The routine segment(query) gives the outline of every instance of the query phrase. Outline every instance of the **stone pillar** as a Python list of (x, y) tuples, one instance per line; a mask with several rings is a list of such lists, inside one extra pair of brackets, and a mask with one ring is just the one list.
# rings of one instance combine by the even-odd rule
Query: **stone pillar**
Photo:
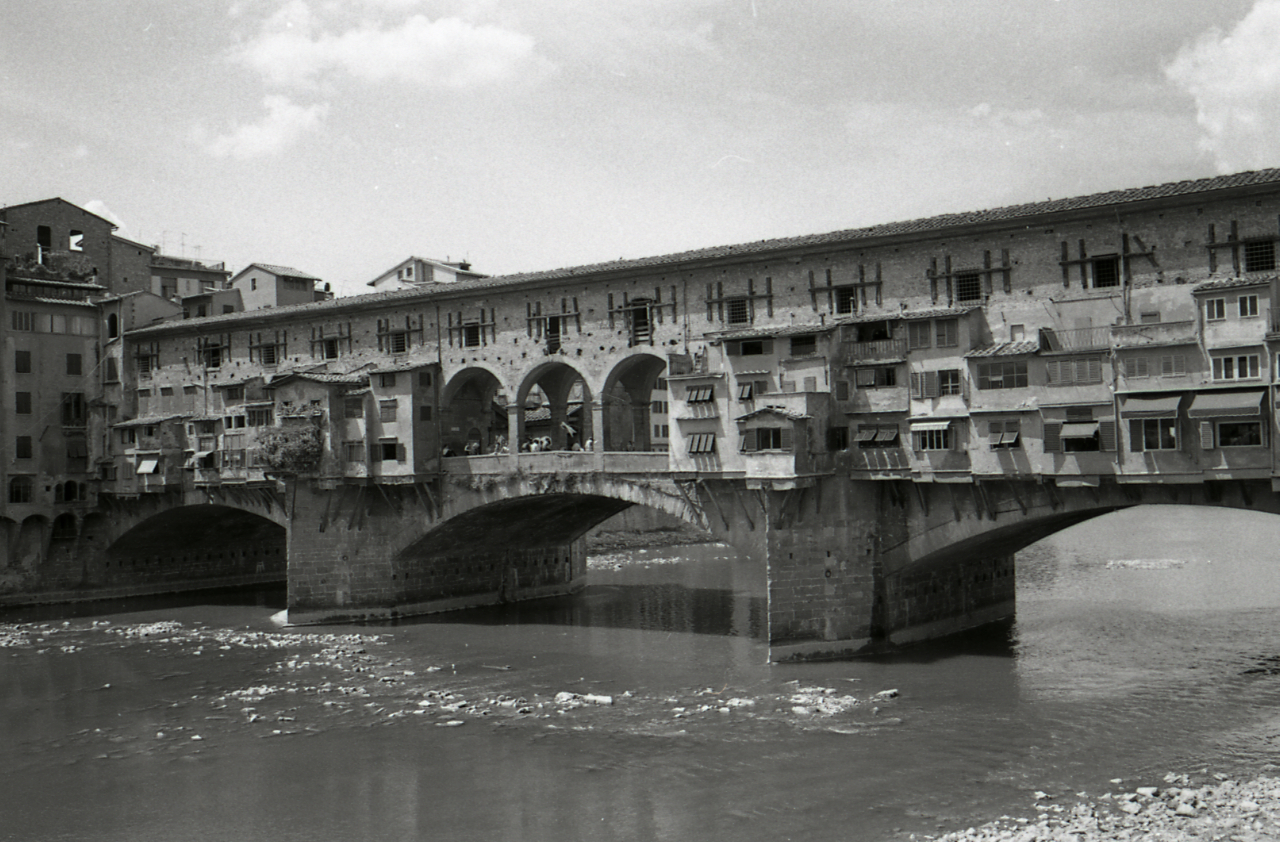
[(598, 397), (591, 401), (591, 432), (593, 444), (592, 450), (594, 455), (594, 470), (599, 471), (604, 471), (604, 458), (605, 444), (603, 439), (604, 423), (604, 406), (602, 398)]
[(508, 470), (514, 473), (518, 470), (520, 443), (523, 437), (523, 430), (521, 406), (516, 401), (507, 404), (507, 428), (508, 450), (507, 462)]

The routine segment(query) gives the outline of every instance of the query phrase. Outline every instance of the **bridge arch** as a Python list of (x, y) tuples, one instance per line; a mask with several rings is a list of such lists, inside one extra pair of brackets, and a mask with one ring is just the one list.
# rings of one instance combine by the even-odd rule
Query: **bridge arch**
[(600, 392), (600, 399), (603, 409), (603, 428), (602, 437), (605, 451), (648, 451), (652, 449), (652, 426), (650, 422), (651, 395), (659, 379), (666, 370), (667, 362), (665, 357), (647, 350), (638, 349), (633, 353), (620, 360), (609, 373)]
[(498, 400), (498, 396), (511, 393), (499, 373), (486, 365), (473, 365), (455, 372), (444, 387), (441, 400), (442, 424), (442, 446), (448, 455), (463, 455), (473, 443), (480, 453), (491, 452), (500, 440), (504, 440), (508, 432), (506, 410)]
[[(536, 366), (525, 375), (515, 395), (518, 447), (534, 437), (549, 441), (551, 450), (567, 450), (576, 445), (586, 450), (586, 443), (595, 439), (592, 392), (583, 373), (570, 363), (560, 360), (549, 360)], [(529, 406), (530, 396), (540, 394), (546, 403), (534, 409)]]
[(287, 531), (282, 517), (220, 503), (204, 502), (171, 507), (134, 520), (113, 536), (102, 536), (110, 542), (99, 556), (98, 568), (87, 573), (92, 583), (107, 586), (171, 586), (182, 589), (284, 581), (287, 563)]

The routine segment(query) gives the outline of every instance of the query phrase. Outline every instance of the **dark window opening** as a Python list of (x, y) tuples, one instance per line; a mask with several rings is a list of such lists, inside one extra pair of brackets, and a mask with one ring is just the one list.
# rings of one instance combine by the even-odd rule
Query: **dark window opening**
[(463, 325), (463, 331), (464, 347), (477, 347), (481, 345), (481, 326), (477, 323)]
[(15, 458), (20, 459), (28, 459), (32, 458), (33, 449), (32, 448), (32, 438), (29, 436), (17, 436), (15, 442)]
[(982, 286), (980, 272), (960, 272), (955, 275), (955, 286), (956, 300), (962, 302), (978, 301), (982, 299)]
[(856, 325), (854, 342), (867, 342), (887, 340), (892, 338), (892, 329), (889, 321), (875, 321)]
[(15, 414), (28, 415), (32, 413), (32, 394), (29, 392), (17, 392), (15, 396)]
[(827, 447), (829, 451), (843, 451), (849, 449), (849, 432), (848, 428), (844, 426), (827, 428)]
[(398, 455), (399, 443), (396, 439), (389, 441), (380, 441), (378, 445), (379, 449), (380, 461), (398, 461)]
[(275, 345), (267, 345), (260, 348), (260, 361), (263, 366), (273, 366), (277, 364), (277, 349)]
[(80, 375), (82, 372), (82, 356), (79, 354), (66, 354), (66, 373), (69, 375)]
[(1120, 286), (1120, 271), (1119, 258), (1115, 256), (1095, 258), (1092, 262), (1093, 274), (1093, 288), (1115, 287)]
[(329, 360), (338, 359), (339, 356), (338, 343), (337, 339), (325, 339), (322, 343), (322, 355), (324, 359)]
[(839, 287), (835, 289), (835, 306), (837, 314), (850, 314), (856, 312), (857, 300), (857, 290), (853, 287)]
[(560, 350), (561, 346), (561, 321), (560, 317), (552, 316), (547, 318), (546, 325), (546, 348), (548, 352), (554, 353)]
[(11, 478), (9, 489), (9, 503), (31, 503), (33, 498), (34, 483), (30, 477), (21, 476)]
[(813, 335), (793, 336), (790, 342), (792, 357), (810, 356), (816, 354), (817, 350), (817, 337)]
[(751, 322), (749, 302), (747, 298), (743, 297), (736, 297), (725, 300), (727, 322), (730, 324), (746, 324)]
[(119, 332), (118, 325), (118, 318), (117, 314), (113, 313), (108, 316), (107, 324), (108, 330), (108, 337), (113, 338), (117, 337)]
[(1253, 241), (1244, 243), (1244, 260), (1246, 272), (1271, 271), (1276, 268), (1275, 241)]
[(24, 350), (15, 350), (15, 373), (31, 373), (31, 352)]

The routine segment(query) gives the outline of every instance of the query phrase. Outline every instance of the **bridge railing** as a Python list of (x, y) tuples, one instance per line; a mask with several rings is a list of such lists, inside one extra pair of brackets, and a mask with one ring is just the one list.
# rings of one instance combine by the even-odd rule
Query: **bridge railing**
[(597, 462), (596, 453), (579, 451), (551, 451), (538, 453), (496, 454), (476, 456), (449, 457), (442, 459), (442, 467), (445, 473), (462, 476), (494, 476), (515, 473), (593, 473), (602, 469), (607, 473), (661, 473), (669, 470), (669, 455), (665, 452), (606, 452), (602, 454), (603, 468)]
[(1047, 328), (1040, 329), (1040, 346), (1042, 351), (1047, 352), (1075, 351), (1105, 349), (1110, 347), (1111, 335), (1111, 326), (1064, 330), (1058, 330)]

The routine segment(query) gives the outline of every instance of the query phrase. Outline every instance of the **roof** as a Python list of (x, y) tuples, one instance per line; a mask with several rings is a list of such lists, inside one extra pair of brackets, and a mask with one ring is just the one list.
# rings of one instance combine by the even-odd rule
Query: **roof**
[(745, 339), (783, 337), (824, 333), (829, 333), (838, 326), (834, 323), (822, 324), (795, 325), (749, 329), (743, 329), (712, 334), (707, 334), (713, 345), (723, 341), (729, 341)]
[[(1049, 215), (1267, 185), (1280, 186), (1280, 169), (1270, 169), (1110, 191), (1090, 195), (930, 217), (852, 229), (707, 248), (635, 259), (611, 261), (535, 272), (461, 280), (451, 284), (437, 284), (392, 291), (206, 317), (202, 322), (226, 321), (273, 320), (313, 311), (319, 317), (335, 309), (360, 309), (372, 304), (462, 296), (477, 290), (682, 265), (731, 260), (740, 257), (813, 248), (857, 247), (877, 239), (946, 232), (955, 228), (982, 224), (1013, 223)], [(941, 315), (961, 315), (974, 307), (908, 313), (904, 312), (866, 315), (840, 320), (847, 323), (888, 319), (926, 318)], [(182, 323), (138, 329), (150, 332), (173, 331), (187, 326)], [(291, 269), (263, 264), (250, 264), (271, 271), (297, 272)]]
[(812, 417), (807, 414), (779, 406), (764, 406), (734, 419), (739, 422), (753, 418), (762, 414), (775, 414), (793, 420), (806, 420)]
[(291, 267), (279, 265), (260, 263), (255, 262), (246, 267), (236, 274), (236, 278), (253, 268), (257, 268), (278, 276), (300, 278), (312, 280), (322, 280), (321, 278)]
[(69, 205), (81, 211), (85, 214), (99, 219), (108, 224), (113, 231), (119, 227), (116, 223), (97, 214), (90, 212), (79, 206), (60, 197), (54, 197), (52, 198), (32, 201), (0, 207), (0, 216), (9, 210), (57, 202)]
[(368, 369), (368, 372), (376, 374), (407, 372), (414, 371), (436, 365), (435, 360), (429, 361), (424, 360), (422, 361), (407, 361), (391, 363), (380, 365), (376, 364)]
[(165, 415), (153, 415), (145, 416), (112, 424), (111, 426), (115, 428), (123, 428), (141, 426), (148, 426), (157, 425), (163, 422), (183, 418), (184, 416), (177, 414), (169, 414)]
[(972, 350), (964, 356), (969, 358), (1013, 356), (1038, 353), (1039, 349), (1039, 340), (1028, 340), (1030, 341), (1007, 342)]
[(892, 320), (914, 320), (919, 319), (962, 316), (974, 310), (979, 309), (977, 305), (969, 306), (941, 308), (913, 311), (902, 310), (879, 313), (865, 313), (838, 320), (837, 324), (853, 324)]
[(367, 385), (367, 374), (359, 373), (303, 372), (299, 371), (291, 371), (278, 374), (265, 385), (274, 388), (289, 380), (298, 379), (320, 383), (359, 386)]
[(1245, 276), (1209, 281), (1196, 285), (1191, 292), (1198, 293), (1237, 288), (1259, 286), (1269, 286), (1276, 278), (1275, 274), (1263, 277), (1255, 276)]

